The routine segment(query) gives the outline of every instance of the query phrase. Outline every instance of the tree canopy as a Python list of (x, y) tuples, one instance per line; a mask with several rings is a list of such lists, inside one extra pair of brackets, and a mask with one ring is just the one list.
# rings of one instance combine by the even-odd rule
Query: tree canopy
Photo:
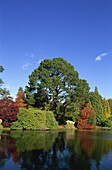
[(90, 93), (90, 100), (92, 104), (92, 106), (93, 106), (96, 113), (96, 121), (97, 125), (98, 125), (102, 126), (106, 120), (106, 113), (105, 115), (104, 107), (103, 103), (104, 103), (101, 95), (99, 94), (98, 89), (99, 88), (95, 87), (95, 91)]
[(45, 109), (53, 110), (56, 118), (58, 121), (63, 120), (63, 115), (65, 119), (66, 117), (73, 120), (73, 115), (67, 114), (65, 113), (69, 112), (69, 107), (71, 111), (71, 106), (74, 102), (78, 104), (78, 108), (76, 109), (74, 105), (72, 108), (73, 113), (74, 113), (86, 104), (88, 100), (89, 88), (89, 87), (88, 83), (84, 80), (79, 79), (78, 73), (74, 68), (72, 65), (62, 58), (55, 58), (51, 60), (50, 59), (46, 59), (40, 63), (40, 66), (33, 71), (29, 77), (29, 86), (26, 86), (26, 99), (27, 103), (35, 107)]
[(15, 101), (19, 108), (26, 108), (27, 106), (26, 102), (25, 104), (24, 96), (24, 92), (22, 87), (21, 87), (18, 89), (18, 93), (17, 93)]
[[(3, 66), (0, 66), (0, 73), (2, 73), (4, 69)], [(0, 77), (0, 87), (3, 83), (3, 81)]]
[(12, 122), (17, 120), (18, 107), (14, 101), (7, 99), (3, 99), (1, 100), (0, 101), (0, 119), (2, 119), (2, 125), (5, 127), (9, 127), (10, 126)]
[[(0, 98), (4, 99), (2, 98), (8, 99), (12, 99), (12, 97), (10, 95), (9, 89), (8, 91), (6, 88), (3, 88), (1, 87), (4, 83), (2, 79), (0, 77)], [(0, 72), (1, 74), (4, 70), (4, 67), (2, 66), (0, 66)]]

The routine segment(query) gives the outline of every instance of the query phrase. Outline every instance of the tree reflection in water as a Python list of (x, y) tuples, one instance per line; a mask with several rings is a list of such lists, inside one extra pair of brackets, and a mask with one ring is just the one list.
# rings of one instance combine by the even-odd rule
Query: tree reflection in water
[[(107, 170), (111, 170), (112, 164), (112, 133), (110, 132), (103, 132), (81, 131), (80, 132), (74, 131), (67, 131), (59, 132), (55, 131), (45, 132), (27, 132), (29, 131), (19, 132), (12, 131), (9, 133), (3, 133), (1, 134), (0, 145), (0, 167), (5, 167), (6, 162), (11, 158), (13, 162), (18, 163), (19, 165), (19, 169), (26, 170), (76, 170), (74, 169), (83, 170), (98, 169), (102, 166), (101, 164), (101, 160), (104, 159), (104, 155), (107, 155), (108, 163), (108, 165), (105, 165)], [(2, 170), (6, 170), (5, 168)], [(110, 153), (110, 158), (109, 156)]]

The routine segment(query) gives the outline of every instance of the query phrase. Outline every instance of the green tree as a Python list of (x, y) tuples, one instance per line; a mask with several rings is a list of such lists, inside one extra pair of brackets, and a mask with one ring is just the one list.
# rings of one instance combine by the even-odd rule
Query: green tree
[[(72, 65), (62, 58), (55, 58), (51, 60), (49, 59), (45, 59), (45, 60), (41, 62), (39, 67), (35, 69), (29, 77), (29, 86), (26, 87), (26, 100), (29, 105), (39, 108), (45, 109), (46, 105), (49, 106), (49, 110), (51, 110), (54, 112), (55, 116), (58, 121), (64, 120), (65, 116), (66, 118), (66, 113), (70, 111), (71, 112), (75, 110), (79, 110), (82, 105), (85, 105), (87, 98), (88, 100), (87, 96), (89, 92), (89, 88), (88, 83), (84, 80), (80, 80), (78, 76), (78, 72), (76, 71)], [(72, 118), (70, 119), (73, 119), (73, 115), (68, 114), (70, 115), (68, 116)], [(75, 106), (77, 105), (72, 103), (78, 103), (78, 108)], [(71, 113), (74, 114), (75, 112)]]
[[(4, 70), (3, 66), (0, 66), (0, 72), (1, 74)], [(3, 81), (0, 77), (0, 87), (3, 83)]]
[(96, 113), (96, 124), (102, 126), (103, 126), (104, 123), (106, 119), (106, 117), (103, 106), (103, 100), (101, 95), (99, 94), (98, 89), (99, 88), (95, 87), (95, 91), (90, 93), (90, 101)]
[(78, 82), (77, 86), (75, 90), (75, 95), (73, 96), (76, 96), (76, 102), (77, 100), (80, 106), (80, 108), (84, 108), (89, 101), (89, 92), (90, 88), (86, 80), (82, 79), (84, 80), (80, 79)]
[(35, 96), (35, 94), (31, 92), (33, 91), (30, 87), (26, 86), (25, 89), (25, 100), (29, 107), (32, 107), (30, 106), (34, 107), (35, 102), (36, 102), (34, 98)]
[[(0, 77), (0, 98), (3, 99), (3, 98), (8, 99), (12, 99), (12, 97), (10, 95), (9, 89), (8, 91), (6, 88), (4, 88), (1, 87), (4, 83), (2, 79)], [(0, 66), (0, 72), (1, 74), (4, 70), (3, 66)]]
[(65, 111), (66, 113), (65, 118), (67, 119), (74, 120), (72, 121), (77, 122), (78, 115), (80, 114), (80, 109), (83, 109), (89, 101), (89, 89), (90, 89), (88, 84), (86, 80), (83, 80), (79, 79), (77, 83), (77, 85), (74, 89), (71, 95), (70, 94), (70, 98), (68, 98), (64, 104)]
[(111, 112), (111, 116), (112, 114), (112, 99), (111, 98), (109, 99), (108, 100)]

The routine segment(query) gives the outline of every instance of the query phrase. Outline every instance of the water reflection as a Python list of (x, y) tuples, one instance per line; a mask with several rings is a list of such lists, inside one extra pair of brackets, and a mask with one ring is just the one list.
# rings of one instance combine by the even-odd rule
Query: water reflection
[(37, 170), (76, 170), (74, 169), (81, 170), (99, 170), (97, 169), (104, 170), (111, 170), (112, 164), (112, 132), (103, 132), (81, 131), (79, 132), (75, 131), (59, 132), (55, 131), (51, 132), (18, 132), (12, 131), (8, 133), (1, 133), (0, 144), (0, 170)]

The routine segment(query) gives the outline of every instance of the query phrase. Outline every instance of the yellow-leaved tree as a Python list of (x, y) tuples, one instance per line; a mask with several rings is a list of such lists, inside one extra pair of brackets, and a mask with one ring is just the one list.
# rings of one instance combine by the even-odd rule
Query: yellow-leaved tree
[(103, 102), (103, 104), (104, 112), (106, 116), (107, 120), (111, 115), (111, 112), (108, 100), (107, 101), (104, 97)]

